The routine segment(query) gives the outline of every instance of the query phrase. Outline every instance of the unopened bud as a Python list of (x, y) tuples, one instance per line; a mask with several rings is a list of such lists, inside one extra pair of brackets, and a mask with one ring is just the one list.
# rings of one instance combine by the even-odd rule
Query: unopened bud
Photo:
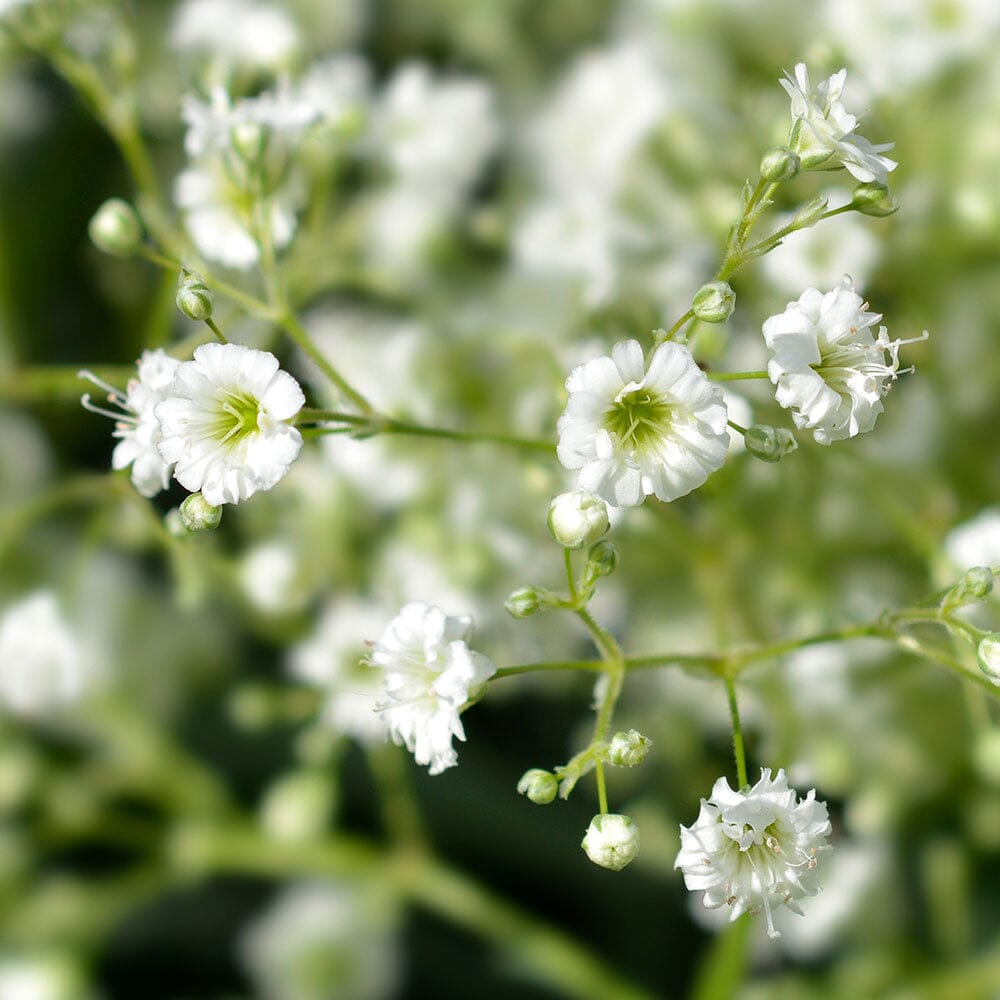
[(895, 213), (899, 208), (899, 201), (890, 191), (887, 186), (874, 182), (867, 182), (857, 185), (853, 192), (852, 207), (857, 211), (863, 214), (875, 217), (884, 217)]
[(615, 871), (619, 871), (636, 859), (640, 849), (639, 830), (629, 816), (618, 814), (600, 814), (592, 819), (581, 845), (590, 860), (597, 865)]
[(539, 597), (537, 591), (530, 587), (522, 587), (512, 592), (504, 603), (504, 607), (510, 615), (516, 619), (521, 619), (527, 617), (537, 611), (539, 607)]
[(130, 204), (120, 198), (113, 198), (104, 202), (90, 221), (88, 228), (89, 235), (93, 243), (104, 252), (114, 256), (125, 257), (133, 256), (140, 249), (143, 239), (142, 225), (137, 214)]
[(601, 540), (591, 547), (588, 557), (587, 576), (595, 579), (612, 574), (617, 567), (618, 561), (617, 551), (611, 543), (605, 540)]
[(744, 437), (747, 451), (755, 457), (763, 461), (774, 463), (779, 461), (797, 448), (797, 443), (791, 432), (783, 428), (777, 428), (766, 425), (753, 425), (746, 432)]
[(213, 295), (212, 291), (198, 274), (184, 269), (181, 273), (175, 300), (178, 309), (191, 319), (201, 322), (211, 318), (213, 311)]
[(549, 804), (554, 800), (558, 791), (559, 782), (555, 775), (542, 769), (534, 768), (525, 772), (517, 783), (517, 793), (524, 795), (536, 804)]
[(213, 506), (207, 502), (201, 493), (192, 493), (182, 503), (179, 509), (182, 522), (188, 532), (197, 532), (216, 529), (220, 523), (222, 516), (222, 506)]
[(822, 196), (816, 196), (800, 208), (793, 217), (790, 226), (796, 230), (806, 229), (816, 224), (827, 210), (828, 206), (828, 199)]
[(973, 567), (968, 570), (959, 581), (948, 593), (942, 601), (942, 609), (947, 613), (965, 605), (983, 599), (994, 589), (994, 578), (991, 569), (984, 567)]
[(620, 731), (612, 737), (603, 755), (605, 760), (614, 766), (633, 767), (641, 763), (645, 758), (652, 747), (652, 741), (633, 728), (628, 731)]
[(604, 501), (582, 491), (571, 491), (557, 496), (551, 501), (548, 517), (548, 527), (555, 541), (566, 548), (575, 550), (594, 543), (610, 529), (607, 506)]
[(332, 787), (329, 777), (320, 771), (305, 770), (283, 776), (269, 787), (261, 805), (261, 823), (266, 833), (275, 840), (287, 843), (302, 843), (316, 840), (323, 836), (333, 807)]
[(692, 301), (692, 308), (696, 318), (709, 323), (725, 323), (734, 311), (736, 298), (732, 289), (728, 283), (721, 281), (714, 281), (706, 284), (699, 289)]
[(994, 685), (1000, 686), (1000, 633), (994, 632), (988, 634), (981, 639), (978, 646), (978, 661), (980, 669)]
[(788, 148), (783, 146), (773, 146), (766, 150), (761, 160), (760, 167), (761, 178), (770, 182), (781, 182), (789, 180), (798, 175), (801, 169), (801, 161), (798, 155)]

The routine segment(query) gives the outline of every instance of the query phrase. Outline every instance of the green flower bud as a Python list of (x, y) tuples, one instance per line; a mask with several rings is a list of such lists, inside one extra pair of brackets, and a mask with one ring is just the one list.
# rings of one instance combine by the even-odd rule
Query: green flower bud
[(857, 211), (863, 214), (875, 217), (884, 217), (895, 213), (899, 208), (899, 201), (890, 191), (887, 187), (876, 182), (861, 183), (853, 190), (852, 207)]
[(760, 165), (760, 172), (763, 179), (770, 182), (782, 182), (792, 179), (800, 173), (801, 167), (801, 161), (798, 155), (788, 148), (783, 146), (771, 146), (763, 155)]
[(828, 199), (822, 196), (816, 196), (797, 211), (790, 224), (796, 230), (809, 228), (817, 223), (828, 208)]
[(556, 775), (542, 769), (532, 768), (525, 772), (518, 782), (517, 787), (518, 794), (526, 795), (535, 804), (549, 804), (554, 800), (558, 791), (559, 783)]
[(981, 670), (993, 684), (1000, 686), (1000, 633), (992, 632), (983, 637), (979, 643), (977, 652), (979, 665)]
[(581, 845), (590, 860), (597, 865), (615, 871), (620, 871), (633, 861), (640, 851), (639, 830), (629, 816), (618, 814), (602, 814), (595, 816), (592, 820)]
[(695, 295), (692, 302), (692, 306), (695, 316), (704, 322), (713, 323), (725, 323), (734, 311), (736, 298), (732, 289), (728, 283), (721, 281), (706, 283)]
[(605, 502), (582, 491), (573, 491), (557, 495), (551, 502), (548, 517), (548, 527), (555, 541), (566, 548), (575, 550), (594, 543), (609, 530), (608, 508)]
[(954, 587), (946, 595), (941, 604), (942, 610), (947, 613), (963, 606), (985, 598), (994, 588), (994, 579), (992, 571), (986, 567), (973, 567), (967, 571)]
[(197, 532), (216, 529), (219, 525), (222, 517), (222, 506), (216, 507), (209, 504), (200, 492), (189, 495), (182, 503), (179, 508), (183, 526), (190, 532)]
[(652, 747), (652, 741), (633, 728), (628, 731), (620, 731), (613, 736), (603, 754), (605, 760), (614, 766), (633, 767), (641, 763), (645, 758)]
[(516, 619), (522, 619), (536, 612), (539, 607), (539, 596), (536, 590), (530, 587), (522, 587), (512, 592), (504, 603), (504, 607), (510, 615)]
[(201, 322), (211, 318), (213, 311), (213, 293), (200, 276), (194, 272), (183, 269), (181, 273), (175, 300), (178, 309), (191, 319)]
[(93, 243), (104, 252), (114, 256), (127, 257), (135, 255), (142, 245), (143, 239), (142, 225), (137, 214), (130, 204), (120, 198), (113, 198), (104, 202), (92, 218), (88, 226), (89, 235)]
[(587, 576), (594, 579), (612, 574), (618, 566), (618, 556), (617, 551), (611, 543), (602, 539), (591, 548), (588, 557)]
[(791, 432), (783, 428), (776, 428), (765, 425), (754, 425), (746, 431), (744, 438), (748, 452), (760, 460), (772, 463), (777, 462), (797, 448), (797, 443)]

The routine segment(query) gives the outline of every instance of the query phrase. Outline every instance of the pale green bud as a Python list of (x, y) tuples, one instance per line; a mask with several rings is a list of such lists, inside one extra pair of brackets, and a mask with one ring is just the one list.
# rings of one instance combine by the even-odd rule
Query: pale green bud
[(792, 179), (800, 173), (801, 167), (801, 161), (798, 155), (788, 148), (783, 146), (773, 146), (766, 150), (762, 157), (760, 165), (760, 172), (763, 179), (770, 182), (782, 182)]
[(284, 776), (269, 787), (261, 806), (261, 823), (266, 833), (275, 840), (285, 843), (303, 843), (317, 840), (323, 836), (333, 807), (333, 796), (330, 778), (322, 772), (307, 770)]
[(633, 728), (628, 731), (620, 731), (612, 737), (603, 755), (605, 760), (614, 766), (633, 767), (641, 763), (645, 758), (652, 747), (652, 741)]
[(558, 791), (559, 783), (556, 775), (542, 769), (532, 768), (525, 772), (517, 783), (517, 793), (527, 796), (535, 804), (549, 804), (554, 800)]
[(692, 308), (696, 317), (704, 322), (713, 323), (725, 323), (734, 311), (736, 298), (735, 294), (729, 284), (723, 281), (714, 281), (706, 284), (699, 289), (692, 301)]
[(137, 214), (130, 204), (120, 198), (113, 198), (104, 202), (90, 221), (88, 228), (89, 235), (93, 243), (104, 252), (114, 256), (127, 257), (135, 255), (142, 246), (143, 238), (142, 225)]
[(611, 543), (605, 540), (600, 540), (590, 549), (586, 575), (594, 579), (612, 574), (618, 566), (618, 556), (617, 551)]
[(887, 187), (876, 182), (861, 183), (853, 190), (852, 207), (857, 211), (868, 216), (883, 217), (893, 214), (899, 209), (899, 201), (890, 191)]
[(178, 309), (191, 319), (201, 322), (211, 318), (213, 311), (213, 292), (198, 274), (184, 269), (181, 273), (175, 300)]
[(797, 230), (809, 228), (817, 223), (828, 208), (828, 199), (822, 196), (816, 196), (800, 208), (794, 216), (790, 225)]
[(994, 685), (1000, 686), (1000, 633), (994, 632), (988, 634), (981, 639), (978, 646), (978, 660), (980, 669)]
[(222, 506), (216, 507), (211, 505), (206, 501), (201, 493), (193, 493), (184, 500), (179, 508), (182, 521), (185, 528), (190, 532), (197, 532), (216, 529), (220, 523), (222, 516)]
[(539, 607), (539, 596), (536, 590), (530, 587), (522, 587), (512, 592), (504, 603), (504, 607), (510, 615), (516, 619), (522, 619), (536, 612)]
[(983, 599), (994, 589), (994, 579), (992, 571), (986, 567), (973, 567), (966, 572), (961, 579), (948, 593), (942, 601), (942, 608), (946, 613), (970, 603)]
[(581, 845), (590, 860), (601, 867), (616, 871), (622, 870), (638, 856), (640, 848), (639, 830), (629, 816), (618, 814), (600, 814), (592, 819)]
[(755, 457), (763, 461), (774, 463), (779, 461), (797, 448), (797, 443), (791, 432), (783, 428), (776, 428), (765, 425), (753, 425), (746, 432), (744, 437), (747, 451)]
[(555, 541), (566, 548), (575, 550), (594, 543), (609, 530), (610, 525), (606, 503), (602, 500), (582, 491), (571, 491), (557, 496), (551, 501), (548, 517), (548, 527)]

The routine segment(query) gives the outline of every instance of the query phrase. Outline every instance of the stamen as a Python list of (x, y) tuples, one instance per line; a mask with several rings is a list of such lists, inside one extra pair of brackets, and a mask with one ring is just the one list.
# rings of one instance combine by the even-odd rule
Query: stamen
[(92, 371), (86, 369), (82, 369), (77, 372), (77, 377), (86, 379), (96, 385), (107, 393), (109, 401), (113, 402), (117, 405), (125, 406), (127, 401), (127, 396), (115, 387), (97, 377)]
[(137, 418), (126, 413), (120, 413), (104, 408), (92, 403), (90, 393), (81, 396), (81, 404), (86, 410), (103, 416), (108, 417), (118, 423), (130, 424), (134, 425), (138, 423)]

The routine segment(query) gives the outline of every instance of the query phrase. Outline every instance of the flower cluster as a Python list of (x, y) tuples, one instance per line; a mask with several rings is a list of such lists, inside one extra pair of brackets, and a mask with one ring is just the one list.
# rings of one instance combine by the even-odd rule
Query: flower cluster
[(153, 496), (167, 486), (170, 473), (188, 490), (201, 493), (207, 503), (214, 507), (247, 499), (257, 491), (270, 489), (284, 476), (303, 444), (300, 432), (289, 423), (305, 402), (303, 392), (293, 377), (282, 370), (273, 354), (239, 345), (209, 343), (196, 348), (192, 361), (179, 362), (160, 351), (145, 353), (139, 362), (138, 379), (130, 382), (126, 395), (102, 383), (89, 373), (80, 373), (108, 390), (108, 399), (123, 412), (105, 411), (91, 404), (89, 395), (82, 398), (85, 406), (116, 419), (115, 436), (122, 439), (113, 452), (113, 468), (132, 466), (132, 480), (143, 496)]
[(801, 801), (789, 786), (783, 769), (772, 779), (770, 769), (763, 768), (760, 780), (751, 788), (734, 792), (725, 778), (718, 779), (708, 800), (703, 800), (697, 821), (690, 827), (681, 826), (681, 847), (674, 866), (682, 870), (688, 890), (704, 891), (703, 902), (709, 909), (729, 905), (731, 921), (747, 911), (765, 911), (769, 937), (780, 936), (773, 926), (773, 908), (784, 905), (801, 914), (796, 901), (819, 890), (817, 868), (821, 859), (831, 850), (826, 840), (831, 830), (825, 803), (816, 800), (814, 789)]

